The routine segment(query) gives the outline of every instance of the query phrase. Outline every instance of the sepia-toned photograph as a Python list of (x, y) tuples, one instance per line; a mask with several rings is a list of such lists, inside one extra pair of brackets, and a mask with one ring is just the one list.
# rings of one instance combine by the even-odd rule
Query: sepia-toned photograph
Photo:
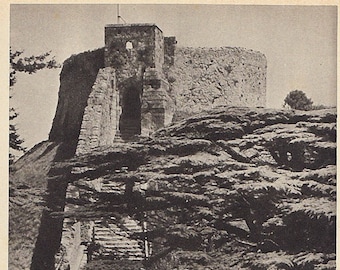
[(337, 53), (338, 9), (337, 5), (257, 5), (211, 4), (11, 4), (9, 30), (9, 133), (8, 270), (288, 270), (336, 270), (336, 191)]

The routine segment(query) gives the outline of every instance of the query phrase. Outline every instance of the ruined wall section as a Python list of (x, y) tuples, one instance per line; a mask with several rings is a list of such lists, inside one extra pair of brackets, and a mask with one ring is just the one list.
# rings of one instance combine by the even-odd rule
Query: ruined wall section
[(173, 102), (168, 94), (169, 85), (163, 72), (164, 58), (164, 39), (162, 31), (155, 24), (130, 24), (126, 25), (107, 25), (105, 28), (105, 66), (110, 66), (115, 68), (117, 72), (117, 86), (119, 90), (122, 109), (122, 114), (120, 118), (120, 132), (122, 139), (128, 140), (134, 136), (140, 134), (147, 135), (159, 128), (164, 126), (173, 115), (173, 107), (171, 111), (167, 110)]
[[(53, 141), (71, 142), (78, 145), (77, 154), (83, 153), (98, 146), (113, 145), (117, 129), (123, 141), (133, 139), (136, 134), (148, 135), (174, 120), (220, 105), (247, 106), (252, 107), (265, 106), (266, 88), (266, 57), (261, 53), (239, 48), (176, 48), (176, 37), (164, 37), (161, 31), (157, 26), (148, 24), (137, 25), (110, 25), (105, 28), (105, 48), (72, 56), (65, 61), (60, 77), (61, 84), (57, 109), (49, 139)], [(113, 91), (113, 83), (117, 92)]]
[(155, 51), (162, 45), (156, 43), (156, 35), (158, 40), (160, 36), (162, 36), (161, 32), (156, 25), (142, 24), (129, 24), (125, 25), (107, 25), (105, 28), (105, 66), (107, 67), (111, 66), (117, 69), (117, 78), (118, 82), (122, 82), (127, 79), (134, 77), (141, 80), (146, 67), (150, 67), (154, 68), (162, 65), (159, 55)]
[(173, 115), (175, 110), (174, 103), (172, 99), (169, 95), (169, 85), (168, 81), (164, 79), (164, 74), (158, 72), (156, 68), (150, 68), (145, 70), (144, 77), (143, 92), (141, 108), (142, 115), (141, 124), (141, 135), (148, 136), (155, 131), (171, 123)]
[(163, 68), (166, 69), (167, 69), (174, 64), (175, 53), (176, 43), (177, 45), (176, 37), (164, 37), (164, 64)]
[(49, 140), (54, 141), (61, 141), (65, 142), (76, 141), (78, 138), (82, 121), (84, 110), (87, 105), (87, 101), (99, 69), (104, 67), (104, 49), (98, 49), (98, 50), (86, 52), (72, 56), (65, 61), (60, 76), (60, 85), (58, 103), (51, 130), (49, 136)]
[(181, 115), (188, 115), (220, 105), (247, 106), (252, 107), (265, 106), (266, 100), (266, 70), (267, 64), (265, 56), (261, 53), (241, 48), (236, 48), (225, 47), (221, 48), (176, 48), (174, 65), (170, 69), (168, 73), (168, 81), (170, 82), (171, 96), (176, 100), (177, 118)]
[(118, 112), (119, 95), (115, 86), (115, 69), (108, 67), (99, 70), (96, 80), (92, 88), (92, 91), (88, 99), (88, 103), (85, 109), (82, 123), (77, 147), (76, 151), (76, 155), (84, 154), (89, 152), (95, 148), (101, 146), (107, 146), (112, 145), (116, 134), (119, 118)]
[(164, 62), (164, 39), (163, 34), (161, 30), (157, 28), (155, 28), (154, 36), (155, 42), (155, 56), (154, 60), (155, 64), (155, 68), (160, 72), (162, 72), (162, 70)]

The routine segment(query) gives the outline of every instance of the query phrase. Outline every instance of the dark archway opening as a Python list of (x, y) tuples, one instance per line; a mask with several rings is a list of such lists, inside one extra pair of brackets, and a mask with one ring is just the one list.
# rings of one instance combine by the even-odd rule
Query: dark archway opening
[(137, 82), (134, 80), (130, 79), (125, 86), (121, 96), (121, 100), (122, 112), (120, 117), (119, 126), (121, 136), (123, 140), (130, 140), (135, 136), (141, 134), (141, 104), (142, 84)]

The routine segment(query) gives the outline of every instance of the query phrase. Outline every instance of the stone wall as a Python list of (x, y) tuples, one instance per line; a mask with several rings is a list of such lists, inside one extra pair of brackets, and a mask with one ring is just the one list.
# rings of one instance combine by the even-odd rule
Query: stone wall
[(98, 72), (100, 68), (104, 67), (104, 49), (98, 49), (98, 50), (87, 52), (72, 56), (65, 61), (60, 76), (60, 86), (58, 103), (51, 130), (49, 136), (49, 140), (54, 141), (64, 141), (62, 142), (78, 140), (78, 138), (82, 121), (84, 110), (87, 104), (88, 97), (90, 93)]
[(160, 71), (162, 70), (164, 62), (164, 39), (162, 31), (158, 28), (156, 26), (154, 34), (155, 42), (155, 58), (154, 60), (155, 64), (155, 68)]
[(170, 124), (175, 110), (174, 103), (172, 99), (169, 95), (169, 84), (167, 80), (165, 80), (163, 72), (158, 72), (156, 68), (150, 68), (145, 71), (143, 81), (143, 91), (141, 109), (141, 113), (142, 117), (141, 122), (141, 135), (148, 136), (152, 133), (158, 129)]
[(96, 80), (92, 88), (92, 92), (89, 96), (86, 108), (84, 114), (76, 151), (76, 155), (83, 154), (99, 146), (112, 145), (118, 128), (119, 117), (117, 107), (119, 108), (119, 95), (115, 86), (116, 83), (115, 78), (115, 69), (108, 67), (99, 70)]
[[(176, 41), (175, 37), (164, 38), (162, 32), (155, 24), (137, 24), (135, 25), (108, 25), (105, 29), (105, 48), (72, 56), (65, 61), (60, 78), (61, 83), (57, 110), (50, 134), (50, 141), (72, 141), (78, 143), (77, 154), (85, 153), (98, 146), (113, 144), (117, 129), (120, 130), (121, 139), (128, 141), (134, 139), (137, 134), (148, 135), (171, 122), (210, 108), (222, 105), (257, 107), (264, 107), (266, 102), (266, 71), (267, 65), (265, 56), (261, 53), (246, 49), (225, 47), (219, 48), (176, 48)], [(119, 95), (117, 96), (113, 90), (113, 81)]]
[(174, 60), (176, 44), (177, 44), (176, 37), (164, 37), (164, 60), (165, 68), (173, 65), (174, 64)]
[[(84, 222), (80, 221), (76, 218), (72, 217), (65, 217), (63, 221), (59, 252), (55, 256), (55, 270), (64, 269), (83, 269), (87, 262), (87, 257), (85, 253), (86, 249), (86, 243), (91, 243), (91, 233), (92, 231), (91, 222)], [(70, 184), (68, 184), (66, 192), (66, 200), (79, 200), (81, 194), (78, 188)], [(65, 213), (71, 212), (75, 212), (77, 210), (78, 206), (71, 204), (67, 204), (69, 205), (65, 205)]]
[(266, 59), (264, 55), (258, 52), (241, 48), (236, 48), (225, 47), (221, 48), (176, 48), (174, 65), (170, 69), (168, 73), (168, 81), (170, 82), (171, 96), (176, 100), (177, 116), (195, 113), (207, 109), (220, 105), (247, 106), (252, 107), (265, 106), (266, 100)]

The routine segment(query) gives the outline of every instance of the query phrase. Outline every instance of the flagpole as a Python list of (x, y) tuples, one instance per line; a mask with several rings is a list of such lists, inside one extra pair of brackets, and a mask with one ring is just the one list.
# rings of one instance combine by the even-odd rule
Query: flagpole
[(120, 12), (119, 8), (119, 4), (117, 4), (117, 24), (119, 24)]

